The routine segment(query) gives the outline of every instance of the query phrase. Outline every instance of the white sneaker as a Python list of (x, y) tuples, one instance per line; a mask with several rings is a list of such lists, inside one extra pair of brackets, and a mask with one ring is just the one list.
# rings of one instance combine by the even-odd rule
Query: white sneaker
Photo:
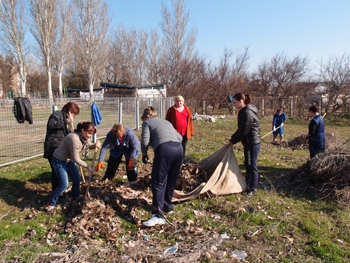
[(151, 215), (153, 216), (147, 221), (144, 221), (143, 224), (144, 226), (149, 227), (155, 226), (158, 225), (162, 225), (166, 223), (165, 219), (159, 217), (155, 215)]

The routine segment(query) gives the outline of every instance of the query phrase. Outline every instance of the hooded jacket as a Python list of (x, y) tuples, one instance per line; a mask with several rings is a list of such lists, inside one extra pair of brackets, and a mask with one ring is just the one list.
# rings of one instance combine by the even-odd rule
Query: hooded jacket
[(249, 145), (255, 145), (261, 143), (260, 132), (260, 123), (257, 116), (258, 110), (256, 106), (252, 104), (248, 104), (248, 105), (240, 110), (238, 114), (238, 128), (236, 132), (232, 135), (230, 140), (233, 145), (241, 141), (244, 146)]

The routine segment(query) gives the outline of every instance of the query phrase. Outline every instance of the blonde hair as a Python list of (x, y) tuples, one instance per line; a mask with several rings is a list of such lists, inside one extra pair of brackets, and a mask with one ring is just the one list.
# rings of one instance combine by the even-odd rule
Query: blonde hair
[(179, 95), (174, 98), (175, 102), (179, 100), (180, 101), (184, 102), (184, 100), (183, 96)]
[(148, 119), (149, 118), (153, 117), (157, 117), (158, 115), (154, 108), (152, 106), (148, 106), (144, 111), (142, 116), (141, 117), (142, 121), (144, 121)]
[(114, 125), (112, 129), (113, 134), (117, 137), (119, 137), (123, 136), (125, 132), (125, 128), (123, 124), (121, 123), (118, 123), (114, 124)]

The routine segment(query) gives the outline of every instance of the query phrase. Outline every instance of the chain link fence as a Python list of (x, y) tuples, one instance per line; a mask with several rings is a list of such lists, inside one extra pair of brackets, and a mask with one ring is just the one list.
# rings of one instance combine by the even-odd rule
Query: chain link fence
[[(14, 100), (9, 99), (7, 100), (0, 100), (0, 141), (1, 145), (0, 154), (0, 167), (34, 158), (43, 156), (43, 145), (46, 133), (46, 127), (48, 119), (53, 110), (60, 110), (69, 101), (75, 102), (80, 108), (80, 114), (75, 117), (74, 122), (75, 128), (79, 122), (92, 120), (91, 102), (80, 100), (68, 99), (52, 103), (46, 99), (30, 99), (32, 107), (33, 124), (29, 124), (27, 120), (23, 124), (18, 123), (13, 111), (15, 109), (14, 104)], [(157, 111), (160, 118), (165, 118), (166, 111), (174, 103), (173, 98), (126, 98), (110, 98), (99, 101), (95, 101), (102, 116), (101, 122), (97, 127), (96, 139), (100, 139), (105, 137), (115, 123), (120, 122), (134, 129), (140, 129), (142, 124), (140, 118), (144, 110), (148, 105), (152, 105)]]

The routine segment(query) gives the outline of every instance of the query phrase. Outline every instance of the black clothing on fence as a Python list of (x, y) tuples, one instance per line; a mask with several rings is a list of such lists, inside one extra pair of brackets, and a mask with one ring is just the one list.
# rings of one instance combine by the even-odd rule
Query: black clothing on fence
[(32, 110), (32, 106), (30, 100), (27, 98), (17, 97), (19, 98), (14, 98), (13, 113), (18, 123), (22, 124), (23, 123), (28, 120), (29, 124), (33, 124)]

